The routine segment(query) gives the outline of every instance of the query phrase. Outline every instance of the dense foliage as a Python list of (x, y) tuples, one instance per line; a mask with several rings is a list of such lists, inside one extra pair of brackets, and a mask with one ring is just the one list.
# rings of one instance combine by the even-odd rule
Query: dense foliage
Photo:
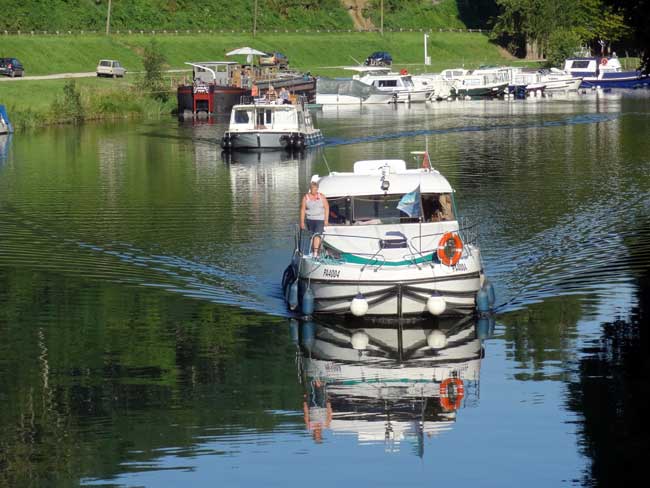
[[(494, 0), (383, 0), (385, 28), (397, 29), (402, 28), (487, 28), (489, 19), (497, 13), (496, 6)], [(365, 17), (370, 17), (376, 26), (380, 26), (381, 16), (381, 0), (370, 0), (364, 13)]]
[[(600, 40), (610, 43), (619, 40), (629, 32), (619, 11), (600, 0), (576, 0), (572, 2), (561, 0), (495, 0), (501, 10), (494, 25), (494, 35), (508, 41), (510, 50), (534, 59), (548, 57), (555, 59), (568, 49), (575, 52), (582, 44), (588, 44)], [(573, 46), (566, 44), (571, 42)]]
[[(242, 0), (238, 1), (206, 0), (199, 2), (191, 0), (112, 0), (111, 25), (112, 30), (168, 30), (251, 29), (253, 22), (253, 0)], [(101, 31), (105, 29), (108, 0), (1, 0), (2, 12), (11, 12), (11, 15), (0, 15), (0, 30), (16, 31), (45, 30), (92, 30)], [(338, 0), (258, 0), (258, 28), (353, 28), (351, 19)]]

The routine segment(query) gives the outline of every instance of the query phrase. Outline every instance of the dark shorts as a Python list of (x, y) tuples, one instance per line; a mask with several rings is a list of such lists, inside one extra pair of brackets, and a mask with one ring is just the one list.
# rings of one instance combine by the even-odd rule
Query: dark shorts
[(305, 222), (307, 230), (315, 234), (319, 234), (323, 233), (324, 229), (324, 221), (322, 220), (314, 220), (306, 219)]

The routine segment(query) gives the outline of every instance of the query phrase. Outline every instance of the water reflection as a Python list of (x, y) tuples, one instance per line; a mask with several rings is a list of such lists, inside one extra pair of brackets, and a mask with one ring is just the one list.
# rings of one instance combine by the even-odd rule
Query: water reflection
[(336, 323), (291, 320), (290, 327), (293, 340), (300, 347), (297, 359), (298, 376), (303, 387), (303, 416), (305, 425), (316, 443), (323, 442), (326, 432), (356, 436), (359, 443), (383, 443), (388, 452), (399, 451), (402, 444), (411, 445), (417, 455), (423, 456), (425, 438), (437, 436), (452, 428), (460, 409), (478, 406), (480, 366), (484, 353), (482, 340), (489, 335), (494, 324), (492, 317), (477, 321), (469, 317), (463, 319), (407, 324), (377, 324), (346, 322)]
[(10, 134), (0, 134), (0, 165), (2, 165), (8, 157), (10, 144), (12, 135)]

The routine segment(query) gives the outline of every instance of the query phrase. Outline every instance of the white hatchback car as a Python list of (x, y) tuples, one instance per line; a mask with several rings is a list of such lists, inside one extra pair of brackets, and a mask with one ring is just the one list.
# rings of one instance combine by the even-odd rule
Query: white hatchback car
[(97, 76), (99, 77), (103, 76), (116, 78), (117, 77), (124, 77), (126, 70), (117, 60), (100, 60), (96, 70)]

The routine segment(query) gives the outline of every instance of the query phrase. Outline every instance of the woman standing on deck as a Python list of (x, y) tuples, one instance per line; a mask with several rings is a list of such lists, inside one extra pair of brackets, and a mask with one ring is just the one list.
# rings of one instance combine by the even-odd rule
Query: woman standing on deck
[(314, 255), (317, 256), (319, 251), (321, 240), (320, 234), (324, 232), (324, 226), (328, 226), (329, 205), (325, 196), (319, 192), (319, 185), (317, 181), (310, 182), (310, 191), (303, 197), (300, 212), (300, 228), (304, 230), (305, 226), (309, 232), (316, 234), (313, 239), (313, 245), (312, 250)]

